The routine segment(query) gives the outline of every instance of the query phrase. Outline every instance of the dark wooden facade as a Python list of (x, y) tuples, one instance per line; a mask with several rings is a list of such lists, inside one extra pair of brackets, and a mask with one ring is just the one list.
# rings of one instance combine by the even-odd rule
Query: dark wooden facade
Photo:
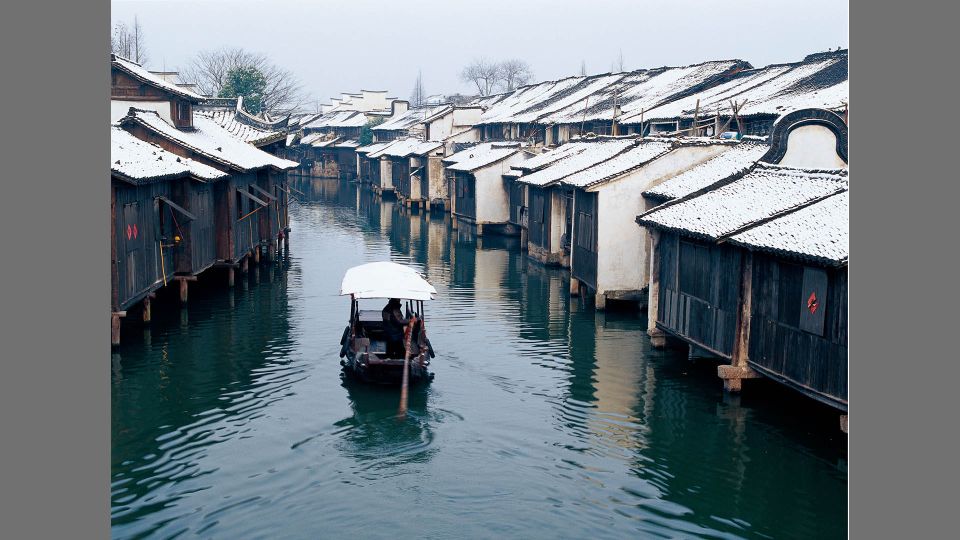
[(175, 271), (174, 250), (174, 237), (175, 227), (169, 207), (159, 197), (172, 198), (171, 180), (134, 185), (113, 176), (111, 181), (112, 261), (112, 312), (122, 312), (174, 278)]
[(409, 159), (405, 157), (390, 157), (392, 181), (395, 192), (398, 196), (408, 199), (412, 196)]
[(527, 189), (525, 184), (518, 182), (516, 178), (505, 177), (510, 205), (509, 214), (509, 222), (520, 227), (528, 227), (528, 212), (525, 197)]
[(740, 285), (743, 250), (734, 247), (703, 242), (664, 232), (658, 245), (660, 261), (660, 295), (657, 317), (657, 326), (717, 355), (728, 359), (732, 357), (736, 336), (737, 314), (740, 303)]
[(749, 364), (764, 374), (793, 386), (817, 399), (843, 410), (847, 409), (847, 367), (848, 277), (847, 268), (825, 268), (803, 265), (779, 258), (756, 253), (753, 257), (753, 297), (750, 330)]
[(169, 114), (175, 126), (181, 128), (188, 128), (193, 126), (192, 116), (193, 112), (193, 104), (198, 100), (186, 98), (144, 81), (139, 80), (114, 64), (111, 70), (111, 99), (143, 102), (152, 101), (169, 103)]
[(472, 173), (461, 171), (454, 171), (454, 187), (452, 195), (456, 199), (454, 205), (455, 213), (460, 216), (476, 221), (476, 179)]
[(552, 196), (551, 189), (532, 185), (528, 186), (529, 202), (528, 229), (528, 241), (548, 251), (551, 249), (551, 230)]
[(597, 286), (598, 245), (597, 241), (598, 219), (598, 194), (577, 190), (574, 193), (574, 211), (576, 215), (573, 228), (571, 272), (572, 276), (595, 291)]

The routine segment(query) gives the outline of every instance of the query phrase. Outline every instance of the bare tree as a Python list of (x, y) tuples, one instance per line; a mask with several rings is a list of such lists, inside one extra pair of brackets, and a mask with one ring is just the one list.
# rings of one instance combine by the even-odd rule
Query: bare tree
[(462, 70), (460, 77), (463, 82), (474, 84), (481, 96), (489, 96), (494, 90), (501, 78), (501, 69), (500, 64), (493, 62), (489, 62), (482, 58), (475, 59)]
[(223, 87), (230, 72), (238, 68), (252, 68), (257, 70), (264, 76), (266, 83), (260, 107), (265, 113), (276, 116), (281, 116), (297, 110), (304, 104), (307, 98), (303, 93), (301, 84), (293, 73), (274, 64), (264, 55), (250, 52), (238, 47), (225, 47), (217, 50), (199, 52), (187, 69), (181, 70), (181, 78), (196, 83), (204, 95), (216, 96)]
[(145, 38), (137, 17), (135, 15), (132, 27), (128, 27), (126, 23), (120, 21), (116, 23), (111, 34), (111, 53), (118, 55), (143, 65), (147, 62), (148, 58), (144, 42)]
[(533, 79), (533, 73), (531, 67), (527, 62), (518, 59), (504, 60), (499, 64), (500, 70), (500, 80), (505, 91), (512, 91), (519, 87), (530, 83)]
[(614, 71), (618, 72), (622, 72), (625, 70), (624, 59), (622, 49), (620, 49), (618, 56), (613, 65), (614, 67)]
[(415, 107), (421, 107), (425, 102), (427, 97), (424, 88), (422, 80), (422, 71), (418, 69), (418, 75), (411, 96), (411, 105)]
[(581, 62), (579, 74), (581, 76), (586, 76), (587, 74), (587, 69), (585, 60), (582, 60)]

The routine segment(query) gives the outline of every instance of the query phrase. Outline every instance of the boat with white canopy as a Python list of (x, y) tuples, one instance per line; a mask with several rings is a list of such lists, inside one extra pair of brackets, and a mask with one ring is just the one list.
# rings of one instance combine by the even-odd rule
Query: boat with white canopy
[[(426, 334), (424, 315), (424, 302), (434, 299), (437, 291), (418, 271), (403, 265), (386, 261), (365, 264), (348, 269), (342, 280), (340, 296), (350, 296), (351, 304), (350, 319), (341, 339), (341, 363), (348, 372), (365, 381), (391, 384), (413, 382), (433, 378), (428, 369), (430, 358), (436, 356)], [(379, 302), (374, 305), (374, 300), (388, 300), (386, 307)]]

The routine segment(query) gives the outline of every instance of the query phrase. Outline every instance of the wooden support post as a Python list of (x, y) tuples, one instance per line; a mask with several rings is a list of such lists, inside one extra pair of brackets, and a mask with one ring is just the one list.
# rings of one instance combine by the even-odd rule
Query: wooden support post
[(235, 286), (235, 270), (232, 266), (228, 268), (228, 287), (232, 287), (231, 288)]
[(743, 257), (740, 288), (741, 292), (740, 307), (737, 319), (736, 336), (730, 365), (718, 365), (718, 375), (724, 382), (724, 390), (731, 392), (737, 392), (741, 391), (743, 379), (758, 378), (759, 374), (749, 367), (748, 361), (749, 347), (750, 321), (752, 310), (752, 269), (753, 265), (752, 252), (747, 251)]
[(259, 264), (260, 262), (261, 251), (261, 247), (262, 246), (258, 245), (253, 249), (253, 256), (254, 264)]
[(483, 236), (483, 231), (484, 227), (482, 223), (477, 223), (476, 226), (476, 236), (481, 237)]
[(659, 251), (660, 231), (652, 231), (648, 233), (649, 243), (648, 241), (649, 250), (648, 257), (650, 269), (648, 292), (647, 315), (648, 320), (647, 325), (647, 333), (651, 340), (651, 345), (656, 348), (661, 348), (666, 346), (666, 333), (657, 327), (656, 323), (658, 316), (660, 292), (660, 265), (661, 263)]
[(283, 238), (284, 249), (289, 249), (289, 230), (285, 230)]
[(240, 268), (242, 273), (246, 274), (248, 272), (249, 268), (249, 259), (246, 255), (241, 258)]
[(459, 225), (459, 221), (457, 217), (453, 216), (451, 220), (451, 229), (453, 230), (457, 230)]
[(601, 293), (597, 292), (595, 296), (595, 309), (598, 311), (602, 311), (606, 310), (607, 297), (605, 293)]
[(848, 415), (846, 414), (842, 414), (844, 415), (840, 415), (840, 427), (843, 433), (848, 434)]
[(520, 246), (522, 251), (529, 251), (528, 242), (528, 229), (521, 227), (520, 240)]
[(576, 297), (580, 296), (581, 292), (581, 285), (580, 281), (576, 278), (570, 277), (570, 289), (569, 293), (571, 297)]
[(275, 259), (276, 243), (272, 239), (267, 246), (266, 254), (266, 258), (267, 262), (273, 262)]
[(120, 342), (121, 318), (126, 316), (125, 310), (120, 312), (111, 312), (111, 346), (115, 347), (119, 346)]
[(178, 280), (180, 285), (179, 290), (179, 296), (181, 304), (186, 304), (188, 300), (188, 281), (182, 279)]
[(151, 295), (147, 295), (143, 301), (143, 322), (149, 324), (151, 321)]

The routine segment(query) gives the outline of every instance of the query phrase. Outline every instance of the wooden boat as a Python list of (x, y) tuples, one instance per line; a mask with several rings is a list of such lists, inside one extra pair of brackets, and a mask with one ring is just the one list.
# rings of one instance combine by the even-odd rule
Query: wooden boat
[[(426, 334), (424, 316), (424, 302), (434, 298), (436, 290), (423, 276), (411, 268), (392, 262), (374, 262), (350, 268), (345, 274), (341, 286), (341, 296), (350, 296), (351, 303), (350, 320), (341, 337), (341, 363), (346, 373), (367, 382), (390, 384), (406, 384), (405, 377), (412, 383), (432, 379), (428, 367), (435, 354)], [(402, 351), (395, 350), (388, 354), (388, 338), (382, 313), (384, 300), (399, 299), (404, 308), (404, 335)], [(361, 310), (361, 301), (365, 304)]]

